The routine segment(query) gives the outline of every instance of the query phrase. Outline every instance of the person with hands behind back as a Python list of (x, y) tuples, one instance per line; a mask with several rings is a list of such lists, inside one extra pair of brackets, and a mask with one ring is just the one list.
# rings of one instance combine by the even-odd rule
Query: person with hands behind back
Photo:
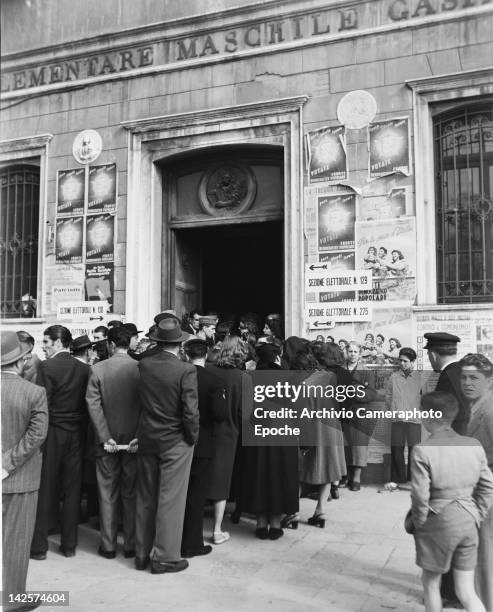
[(136, 437), (139, 415), (139, 402), (137, 390), (140, 378), (138, 368), (138, 363), (127, 354), (131, 339), (131, 331), (122, 326), (109, 330), (107, 339), (109, 358), (94, 365), (89, 380), (86, 395), (86, 402), (96, 435), (96, 471), (100, 509), (100, 519), (101, 541), (98, 553), (105, 558), (111, 559), (116, 556), (117, 531), (119, 511), (119, 501), (121, 497), (124, 543), (124, 557), (129, 558), (135, 555), (136, 480), (138, 442)]
[(457, 399), (450, 394), (435, 391), (422, 396), (421, 409), (436, 413), (422, 422), (430, 434), (429, 438), (415, 447), (411, 459), (411, 509), (405, 521), (405, 530), (414, 535), (416, 551), (416, 564), (422, 568), (422, 579), (426, 612), (442, 612), (440, 588), (442, 577), (452, 566), (457, 596), (467, 612), (486, 612), (474, 588), (474, 572), (477, 561), (479, 525), (487, 515), (493, 500), (493, 475), (488, 466), (485, 452), (479, 441), (458, 434), (451, 428), (459, 410)]

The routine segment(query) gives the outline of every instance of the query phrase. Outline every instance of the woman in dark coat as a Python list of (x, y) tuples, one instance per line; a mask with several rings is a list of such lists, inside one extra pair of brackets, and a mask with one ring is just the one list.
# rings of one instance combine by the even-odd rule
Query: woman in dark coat
[[(299, 509), (298, 474), (298, 446), (250, 446), (243, 449), (242, 465), (241, 510), (257, 516), (256, 536), (261, 539), (267, 539), (276, 540), (284, 534), (281, 528), (281, 518), (282, 514), (291, 515), (296, 514)], [(259, 359), (256, 370), (268, 370), (273, 372), (273, 385), (275, 380), (275, 370), (282, 370), (280, 357), (281, 349), (276, 343), (265, 343), (255, 347)], [(266, 420), (262, 419), (264, 425), (269, 425)]]
[[(209, 366), (216, 376), (220, 378), (224, 384), (228, 409), (228, 418), (215, 426), (214, 435), (215, 454), (211, 462), (209, 487), (207, 497), (214, 501), (214, 518), (213, 543), (218, 544), (226, 542), (230, 537), (229, 532), (222, 532), (222, 524), (227, 500), (229, 496), (238, 437), (240, 431), (242, 394), (251, 387), (251, 378), (242, 370), (247, 354), (245, 343), (237, 336), (227, 336), (223, 342), (216, 363)], [(249, 395), (253, 397), (253, 390)]]

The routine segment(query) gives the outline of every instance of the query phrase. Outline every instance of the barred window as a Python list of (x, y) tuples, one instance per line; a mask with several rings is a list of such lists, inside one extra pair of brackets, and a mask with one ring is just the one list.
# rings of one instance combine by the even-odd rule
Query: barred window
[(436, 195), (438, 304), (462, 303), (479, 303), (493, 300), (493, 205), (492, 201), (493, 179), (493, 101), (487, 104), (471, 106), (435, 116), (434, 121)]
[(0, 318), (15, 318), (23, 316), (36, 316), (36, 303), (38, 264), (39, 200), (39, 190), (40, 174), (39, 167), (30, 165), (16, 165), (0, 169), (0, 265), (1, 275)]

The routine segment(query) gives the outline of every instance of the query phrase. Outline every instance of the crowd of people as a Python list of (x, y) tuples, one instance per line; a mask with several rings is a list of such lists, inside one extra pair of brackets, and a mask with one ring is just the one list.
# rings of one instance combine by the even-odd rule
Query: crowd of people
[[(397, 342), (384, 350), (385, 337), (368, 334), (363, 343), (284, 336), (281, 315), (269, 314), (264, 321), (253, 312), (239, 317), (191, 312), (181, 320), (172, 310), (157, 314), (146, 335), (133, 324), (115, 320), (94, 330), (94, 336), (73, 338), (68, 328), (56, 324), (45, 329), (42, 342), (45, 361), (33, 354), (34, 340), (26, 331), (1, 335), (2, 399), (4, 593), (24, 593), (29, 559), (47, 559), (49, 532), (60, 529), (60, 553), (69, 558), (76, 554), (81, 493), (84, 489), (85, 512), (98, 512), (100, 534), (99, 555), (112, 560), (117, 554), (117, 531), (123, 531), (123, 556), (135, 559), (135, 568), (157, 574), (186, 570), (189, 558), (206, 555), (231, 538), (223, 526), (228, 499), (236, 504), (230, 520), (238, 523), (244, 514), (256, 517), (255, 537), (277, 541), (287, 528), (298, 528), (300, 495), (317, 502), (307, 524), (323, 529), (326, 523), (325, 503), (338, 498), (341, 486), (358, 493), (368, 460), (368, 448), (377, 422), (373, 418), (316, 418), (310, 422), (311, 445), (269, 445), (241, 446), (242, 416), (253, 396), (251, 371), (293, 370), (304, 384), (317, 386), (359, 385), (365, 392), (356, 399), (344, 398), (343, 405), (354, 410), (378, 400), (397, 413), (421, 406), (441, 412), (442, 418), (426, 421), (394, 419), (391, 425), (391, 468), (386, 490), (411, 487), (412, 508), (405, 525), (415, 536), (418, 565), (422, 568), (426, 610), (441, 610), (441, 599), (459, 598), (466, 609), (493, 612), (493, 437), (493, 399), (490, 388), (493, 366), (486, 357), (474, 354), (457, 360), (458, 337), (445, 333), (426, 333), (429, 361), (439, 377), (435, 392), (425, 393), (416, 366), (416, 351)], [(375, 373), (367, 364), (381, 358), (395, 366), (382, 393), (376, 389)], [(214, 513), (209, 545), (203, 529), (204, 509), (209, 501)], [(336, 406), (336, 400), (312, 396), (307, 400), (313, 408)], [(422, 442), (422, 427), (431, 435)]]

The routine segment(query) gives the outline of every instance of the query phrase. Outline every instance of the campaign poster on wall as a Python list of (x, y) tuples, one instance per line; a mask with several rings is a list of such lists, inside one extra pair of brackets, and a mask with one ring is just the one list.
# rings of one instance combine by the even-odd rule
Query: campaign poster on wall
[(86, 264), (85, 299), (88, 301), (106, 301), (110, 304), (113, 304), (114, 273), (114, 263), (99, 263), (97, 264)]
[(329, 182), (346, 180), (348, 175), (347, 168), (347, 161), (345, 139), (345, 128), (341, 125), (332, 127), (325, 127), (308, 133), (307, 138), (309, 162), (309, 179), (310, 183), (325, 181)]
[(319, 253), (319, 262), (323, 263), (327, 263), (329, 267), (328, 269), (335, 270), (355, 270), (355, 255), (354, 251), (348, 251), (344, 252), (340, 252), (330, 253)]
[(57, 218), (56, 223), (56, 263), (73, 264), (77, 264), (82, 263), (83, 231), (83, 216), (76, 216), (78, 217)]
[(359, 300), (382, 301), (398, 301), (414, 300), (416, 292), (416, 248), (415, 217), (405, 217), (401, 218), (377, 221), (356, 222), (356, 268), (371, 270), (373, 275), (373, 286), (370, 292), (364, 292), (359, 296)]
[(354, 248), (355, 240), (356, 199), (354, 194), (335, 194), (321, 197), (318, 198), (318, 245), (319, 251), (346, 251)]
[(109, 164), (98, 166), (92, 166), (89, 168), (88, 191), (88, 214), (108, 212), (114, 212), (116, 208), (117, 194), (117, 173), (116, 164)]
[(411, 173), (410, 150), (409, 119), (406, 117), (371, 123), (368, 128), (368, 146), (369, 154), (368, 171), (370, 179), (379, 177), (398, 172), (408, 175)]
[(105, 214), (94, 216), (88, 216), (86, 220), (86, 263), (100, 263), (114, 260), (114, 225), (115, 217), (111, 214)]
[(76, 168), (78, 169), (60, 170), (57, 173), (57, 216), (62, 216), (81, 215), (84, 211), (85, 189), (85, 168)]
[(359, 221), (367, 221), (394, 218), (397, 218), (406, 215), (408, 194), (408, 189), (405, 185), (404, 187), (393, 188), (388, 194), (364, 196), (359, 199), (359, 203), (357, 217)]

